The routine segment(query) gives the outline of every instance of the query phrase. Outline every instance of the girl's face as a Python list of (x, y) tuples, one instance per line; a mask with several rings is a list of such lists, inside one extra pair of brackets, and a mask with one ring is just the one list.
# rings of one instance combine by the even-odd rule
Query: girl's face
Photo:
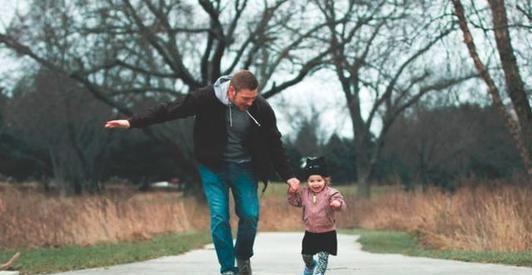
[(311, 175), (307, 180), (308, 187), (315, 193), (319, 193), (320, 192), (324, 189), (326, 182), (324, 178), (320, 175)]

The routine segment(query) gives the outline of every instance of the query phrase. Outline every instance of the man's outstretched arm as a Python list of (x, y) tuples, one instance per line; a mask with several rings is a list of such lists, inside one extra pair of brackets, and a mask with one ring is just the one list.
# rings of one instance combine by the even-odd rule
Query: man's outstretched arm
[(155, 106), (143, 113), (135, 115), (127, 120), (114, 120), (106, 122), (105, 128), (120, 128), (124, 129), (135, 128), (142, 128), (151, 125), (194, 115), (198, 112), (198, 93), (192, 92), (185, 96), (179, 98), (172, 102)]
[(105, 125), (105, 128), (117, 128), (126, 129), (130, 128), (130, 124), (128, 120), (110, 120), (112, 121), (107, 121)]

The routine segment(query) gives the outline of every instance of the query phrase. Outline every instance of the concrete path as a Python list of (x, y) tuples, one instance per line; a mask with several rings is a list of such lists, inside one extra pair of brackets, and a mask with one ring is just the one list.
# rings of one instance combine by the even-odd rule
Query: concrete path
[[(492, 264), (470, 263), (456, 261), (404, 256), (395, 254), (375, 254), (361, 251), (361, 246), (356, 242), (357, 236), (349, 235), (338, 235), (338, 257), (330, 256), (328, 274), (349, 275), (353, 274), (368, 275), (384, 274), (405, 275), (446, 274), (458, 275), (513, 274), (532, 275), (532, 268), (518, 267)], [(208, 245), (204, 249), (196, 250), (177, 256), (164, 257), (147, 261), (108, 267), (61, 273), (63, 275), (91, 275), (102, 274), (106, 275), (131, 274), (144, 274), (165, 275), (184, 274), (213, 275), (218, 274), (218, 265), (214, 250), (212, 245)], [(300, 245), (303, 233), (259, 233), (256, 240), (255, 249), (255, 255), (252, 259), (253, 275), (269, 275), (302, 274), (303, 264), (300, 255)]]

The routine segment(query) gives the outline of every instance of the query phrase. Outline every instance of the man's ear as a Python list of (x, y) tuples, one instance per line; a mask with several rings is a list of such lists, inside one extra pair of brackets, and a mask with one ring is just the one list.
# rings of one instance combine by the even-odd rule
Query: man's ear
[(233, 99), (235, 95), (235, 91), (234, 86), (230, 84), (228, 87), (228, 91), (227, 92), (228, 94), (228, 98), (232, 100)]

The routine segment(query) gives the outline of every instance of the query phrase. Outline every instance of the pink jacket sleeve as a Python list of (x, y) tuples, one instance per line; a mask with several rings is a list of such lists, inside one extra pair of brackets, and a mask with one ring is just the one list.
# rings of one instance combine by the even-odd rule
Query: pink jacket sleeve
[(302, 207), (301, 191), (299, 191), (295, 193), (288, 192), (288, 201), (290, 205), (297, 207)]
[(340, 201), (341, 205), (341, 208), (336, 211), (341, 211), (345, 210), (347, 206), (341, 193), (335, 189), (334, 188), (330, 188), (330, 190), (329, 203), (333, 201)]

